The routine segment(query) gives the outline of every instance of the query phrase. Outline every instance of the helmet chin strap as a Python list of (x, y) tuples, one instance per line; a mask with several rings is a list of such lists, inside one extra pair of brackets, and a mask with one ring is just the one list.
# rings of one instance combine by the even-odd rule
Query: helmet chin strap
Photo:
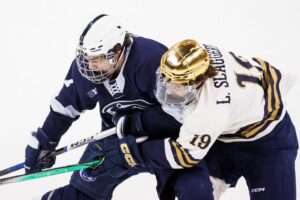
[(119, 66), (118, 66), (120, 63), (120, 59), (121, 61), (122, 56), (126, 54), (126, 48), (124, 47), (123, 46), (122, 51), (119, 55), (117, 59), (117, 61), (114, 66), (113, 65), (114, 70), (111, 77), (108, 79), (112, 80), (110, 79), (115, 79), (118, 75), (120, 71), (120, 69), (123, 65), (125, 63), (123, 63)]

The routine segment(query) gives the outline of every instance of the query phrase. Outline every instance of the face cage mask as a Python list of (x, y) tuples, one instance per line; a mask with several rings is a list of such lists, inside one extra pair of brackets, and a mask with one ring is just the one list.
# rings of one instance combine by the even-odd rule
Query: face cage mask
[(156, 76), (156, 86), (155, 95), (160, 104), (170, 109), (183, 110), (185, 106), (189, 103), (195, 98), (197, 89), (195, 84), (185, 85), (171, 82), (166, 80), (161, 73), (157, 69)]
[(90, 81), (96, 84), (101, 84), (105, 81), (110, 79), (116, 70), (120, 58), (123, 54), (125, 49), (123, 49), (121, 53), (118, 58), (119, 59), (116, 59), (113, 52), (111, 52), (102, 56), (105, 56), (107, 63), (105, 64), (110, 65), (110, 66), (108, 71), (95, 71), (91, 69), (90, 69), (89, 65), (90, 63), (86, 58), (84, 53), (81, 49), (77, 49), (76, 52), (76, 61), (78, 69), (81, 75)]

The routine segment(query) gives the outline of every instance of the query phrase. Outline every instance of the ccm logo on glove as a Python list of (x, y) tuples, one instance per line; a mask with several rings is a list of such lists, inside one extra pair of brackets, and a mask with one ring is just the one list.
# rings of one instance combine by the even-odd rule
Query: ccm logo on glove
[(129, 148), (127, 144), (123, 143), (124, 144), (120, 144), (120, 148), (122, 152), (123, 153), (125, 158), (127, 162), (130, 167), (133, 167), (137, 165), (132, 156), (130, 152)]

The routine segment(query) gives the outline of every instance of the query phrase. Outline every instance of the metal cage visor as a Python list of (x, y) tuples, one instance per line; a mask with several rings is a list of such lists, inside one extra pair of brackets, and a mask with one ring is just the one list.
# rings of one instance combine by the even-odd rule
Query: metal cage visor
[[(103, 54), (97, 56), (102, 56), (106, 58), (101, 61), (94, 61), (88, 60), (86, 55), (85, 54), (81, 49), (77, 49), (76, 52), (76, 61), (78, 69), (82, 76), (86, 78), (92, 82), (98, 84), (100, 84), (107, 80), (112, 76), (116, 69), (117, 65), (116, 66), (117, 61), (116, 60), (113, 52), (111, 52), (105, 55)], [(103, 69), (105, 70), (93, 70), (93, 68), (89, 65), (96, 65)]]

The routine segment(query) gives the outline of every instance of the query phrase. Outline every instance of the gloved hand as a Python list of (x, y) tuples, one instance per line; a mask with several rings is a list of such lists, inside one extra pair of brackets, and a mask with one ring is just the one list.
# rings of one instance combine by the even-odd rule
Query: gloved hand
[(140, 111), (138, 111), (127, 115), (123, 114), (116, 113), (113, 117), (112, 120), (116, 127), (116, 131), (119, 139), (120, 139), (128, 135), (132, 135), (136, 137), (137, 137), (137, 141), (138, 143), (146, 140), (149, 137), (146, 137), (147, 134), (143, 127), (142, 122), (142, 112)]
[(55, 162), (55, 156), (49, 157), (46, 158), (48, 159), (42, 159), (43, 157), (52, 151), (54, 151), (58, 144), (58, 141), (50, 141), (44, 131), (40, 128), (38, 128), (37, 132), (32, 132), (32, 135), (27, 146), (25, 150), (25, 163), (24, 167), (26, 173), (30, 173), (42, 170), (42, 169), (49, 168), (53, 166)]
[(128, 136), (122, 139), (119, 139), (115, 137), (113, 138), (97, 141), (92, 145), (90, 150), (96, 151), (92, 154), (98, 155), (91, 160), (99, 159), (100, 157), (104, 157), (104, 160), (102, 164), (93, 169), (86, 169), (87, 176), (96, 177), (100, 177), (104, 174), (108, 173), (114, 178), (119, 178), (126, 174), (130, 168), (132, 168), (143, 165), (143, 160), (140, 155), (136, 142), (136, 138), (132, 136)]

